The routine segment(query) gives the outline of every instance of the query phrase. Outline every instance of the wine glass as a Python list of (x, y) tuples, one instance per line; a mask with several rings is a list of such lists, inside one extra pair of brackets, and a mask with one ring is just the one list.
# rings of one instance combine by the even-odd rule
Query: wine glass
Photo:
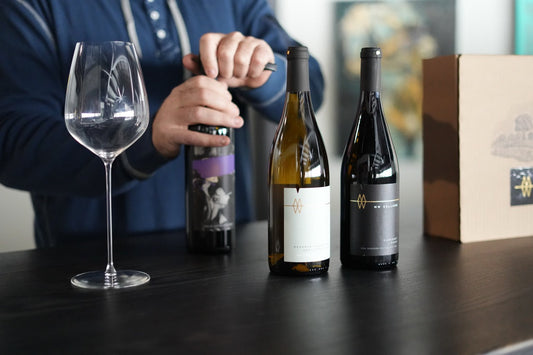
[(111, 176), (112, 164), (116, 157), (130, 146), (145, 132), (149, 122), (149, 112), (146, 92), (141, 70), (134, 46), (130, 42), (109, 41), (111, 42), (94, 43), (78, 42), (75, 47), (68, 80), (65, 103), (65, 117), (66, 127), (75, 140), (101, 158), (104, 164), (106, 179), (107, 237), (108, 258), (105, 271), (90, 271), (75, 276), (70, 280), (74, 286), (85, 288), (102, 289), (138, 286), (149, 281), (150, 276), (143, 272), (131, 270), (116, 270), (113, 261), (112, 211)]

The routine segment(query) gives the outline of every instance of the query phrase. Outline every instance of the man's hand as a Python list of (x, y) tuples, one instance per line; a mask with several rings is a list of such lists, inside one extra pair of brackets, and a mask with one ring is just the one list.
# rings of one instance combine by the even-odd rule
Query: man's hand
[(173, 89), (171, 93), (162, 104), (154, 119), (152, 133), (152, 142), (159, 153), (168, 158), (173, 158), (179, 155), (181, 144), (203, 146), (224, 146), (230, 143), (228, 136), (211, 135), (189, 130), (190, 125), (199, 124), (240, 128), (244, 122), (240, 115), (239, 108), (232, 101), (232, 97), (225, 82), (220, 81), (204, 76), (195, 76)]
[(225, 83), (230, 87), (243, 87), (256, 88), (263, 85), (267, 81), (272, 72), (264, 70), (266, 64), (275, 62), (274, 54), (270, 46), (263, 40), (248, 36), (248, 38), (239, 32), (233, 32), (228, 34), (214, 33), (209, 33), (205, 34), (201, 37), (199, 46), (200, 54), (200, 58), (194, 55), (190, 54), (183, 58), (183, 64), (187, 69), (196, 74), (200, 74), (200, 66), (196, 60), (200, 59), (206, 76)]
[(240, 128), (244, 123), (238, 108), (233, 102), (228, 87), (244, 87), (255, 88), (265, 84), (272, 72), (264, 70), (266, 64), (275, 62), (273, 51), (265, 41), (252, 37), (246, 37), (237, 31), (228, 34), (214, 33), (207, 33), (201, 37), (199, 46), (200, 50), (200, 57), (190, 54), (183, 58), (184, 67), (196, 74), (200, 74), (201, 68), (198, 60), (200, 60), (206, 75), (198, 75), (177, 86), (165, 100), (154, 118), (152, 133), (152, 142), (159, 153), (168, 158), (174, 158), (179, 154), (181, 145), (212, 146), (224, 146), (230, 143), (228, 137), (211, 135), (189, 130), (189, 126), (199, 124)]

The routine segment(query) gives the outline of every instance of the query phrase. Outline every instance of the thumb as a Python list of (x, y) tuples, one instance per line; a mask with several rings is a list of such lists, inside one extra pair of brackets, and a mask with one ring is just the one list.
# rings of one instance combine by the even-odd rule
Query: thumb
[(182, 58), (182, 62), (185, 68), (193, 73), (193, 74), (198, 75), (204, 74), (203, 68), (202, 68), (199, 56), (194, 54), (187, 54)]

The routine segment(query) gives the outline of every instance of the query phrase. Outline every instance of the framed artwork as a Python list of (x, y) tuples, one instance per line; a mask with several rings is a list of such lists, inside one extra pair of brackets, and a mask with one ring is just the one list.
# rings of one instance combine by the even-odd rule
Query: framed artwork
[(338, 90), (337, 152), (341, 155), (353, 123), (359, 99), (359, 91), (360, 51), (362, 47), (375, 46), (382, 48), (382, 104), (398, 155), (402, 157), (421, 157), (422, 106), (422, 59), (436, 56), (453, 54), (455, 49), (455, 0), (427, 0), (385, 1), (360, 0), (336, 2), (335, 6), (336, 40), (337, 64), (336, 71)]

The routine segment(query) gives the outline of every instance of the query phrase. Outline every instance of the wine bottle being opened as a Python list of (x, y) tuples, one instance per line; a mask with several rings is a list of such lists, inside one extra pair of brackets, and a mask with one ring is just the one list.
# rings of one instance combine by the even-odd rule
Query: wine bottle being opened
[(235, 166), (233, 132), (232, 128), (200, 125), (194, 125), (190, 129), (213, 135), (225, 135), (230, 137), (231, 143), (223, 147), (205, 147), (185, 146), (186, 166), (186, 207), (187, 221), (186, 232), (188, 249), (193, 252), (218, 253), (228, 253), (235, 245)]
[(360, 100), (352, 130), (344, 152), (341, 170), (341, 261), (344, 266), (368, 269), (389, 269), (395, 267), (398, 261), (399, 241), (399, 171), (396, 154), (383, 112), (381, 101), (381, 50), (377, 48), (362, 48), (361, 53)]
[(268, 256), (270, 271), (277, 274), (302, 275), (312, 275), (327, 272), (330, 258), (330, 180), (328, 162), (323, 140), (318, 129), (310, 97), (309, 74), (309, 54), (306, 47), (290, 47), (287, 52), (287, 82), (285, 103), (280, 122), (275, 135), (270, 155), (268, 183), (269, 189)]

